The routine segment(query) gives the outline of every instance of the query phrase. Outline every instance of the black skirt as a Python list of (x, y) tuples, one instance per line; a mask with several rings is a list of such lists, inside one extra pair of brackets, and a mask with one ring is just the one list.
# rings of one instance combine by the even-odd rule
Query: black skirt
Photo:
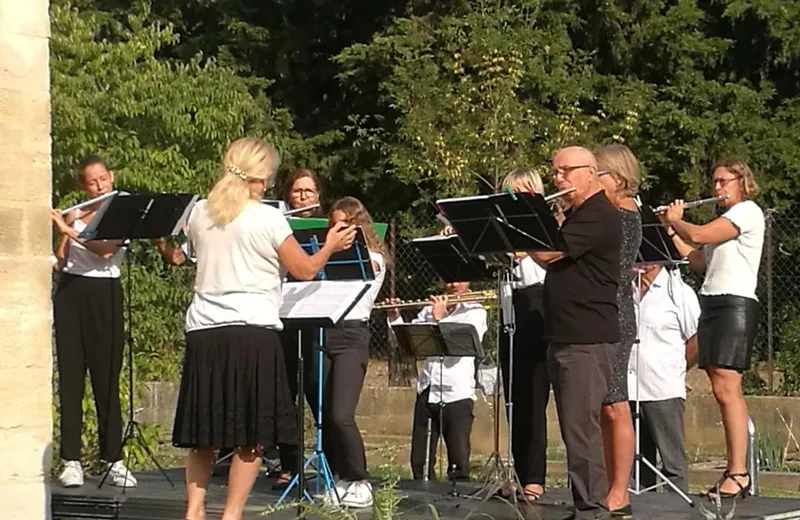
[(701, 311), (697, 332), (698, 346), (698, 367), (703, 368), (714, 366), (743, 372), (749, 367), (752, 350), (758, 329), (760, 313), (760, 306), (757, 300), (739, 296), (727, 295), (701, 296), (699, 300)]
[(297, 424), (295, 408), (290, 391), (283, 354), (278, 332), (256, 326), (225, 326), (188, 332), (173, 434), (173, 445), (180, 447), (225, 447), (260, 446), (268, 450), (279, 444), (297, 444)]

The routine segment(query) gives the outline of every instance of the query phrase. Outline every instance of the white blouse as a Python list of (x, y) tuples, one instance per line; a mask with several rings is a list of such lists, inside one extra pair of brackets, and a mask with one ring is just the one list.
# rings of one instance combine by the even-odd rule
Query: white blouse
[(753, 299), (757, 299), (756, 290), (764, 238), (765, 222), (762, 210), (756, 203), (748, 199), (736, 204), (725, 212), (721, 217), (727, 219), (740, 231), (736, 237), (723, 243), (704, 246), (706, 269), (704, 281), (700, 291), (700, 295), (734, 295)]
[(528, 287), (537, 284), (543, 283), (547, 272), (533, 260), (529, 255), (521, 259), (517, 259), (514, 271), (517, 280), (512, 284), (514, 289), (519, 289)]
[[(475, 356), (458, 357), (454, 356), (434, 357), (427, 358), (418, 378), (417, 387), (417, 394), (423, 393), (425, 389), (430, 388), (428, 402), (437, 404), (440, 400), (445, 404), (467, 399), (476, 399), (475, 390)], [(487, 312), (479, 303), (458, 303), (451, 312), (441, 319), (439, 323), (446, 322), (470, 324), (475, 327), (478, 337), (482, 341), (487, 329)], [(411, 323), (433, 323), (432, 306), (426, 306), (417, 315)], [(401, 316), (388, 324), (404, 323)]]
[(279, 261), (278, 248), (293, 233), (286, 219), (278, 209), (251, 200), (236, 218), (224, 227), (214, 226), (207, 209), (207, 201), (200, 201), (194, 207), (189, 218), (187, 235), (196, 259), (197, 267), (193, 298), (186, 315), (185, 331), (189, 331), (228, 325), (253, 325), (279, 330), (283, 328), (279, 313), (282, 297), (282, 282), (285, 272)]
[[(116, 253), (108, 259), (102, 257), (89, 250), (80, 243), (70, 238), (69, 241), (67, 257), (63, 272), (73, 275), (95, 278), (119, 278), (121, 271), (121, 264), (125, 254), (126, 247), (119, 247)], [(79, 234), (88, 226), (77, 218), (73, 222), (72, 226)]]
[(373, 281), (366, 282), (369, 284), (368, 290), (348, 313), (344, 318), (344, 321), (368, 321), (373, 308), (374, 303), (383, 284), (386, 272), (385, 265), (385, 261), (383, 255), (377, 252), (369, 251), (370, 258), (378, 267)]

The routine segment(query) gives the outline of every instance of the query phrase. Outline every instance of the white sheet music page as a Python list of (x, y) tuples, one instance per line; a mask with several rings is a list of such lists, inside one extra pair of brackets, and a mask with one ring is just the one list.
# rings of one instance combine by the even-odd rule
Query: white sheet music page
[(368, 287), (368, 283), (360, 280), (353, 281), (317, 281), (284, 283), (282, 289), (282, 296), (283, 300), (280, 309), (280, 318), (295, 319), (310, 319), (329, 318), (335, 322), (341, 320)]

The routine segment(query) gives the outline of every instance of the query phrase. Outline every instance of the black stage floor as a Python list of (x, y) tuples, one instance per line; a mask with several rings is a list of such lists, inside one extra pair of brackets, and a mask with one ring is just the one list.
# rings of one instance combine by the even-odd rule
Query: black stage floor
[[(123, 493), (120, 489), (107, 485), (98, 490), (99, 478), (89, 478), (82, 488), (65, 489), (55, 484), (51, 485), (51, 506), (53, 519), (182, 520), (185, 503), (182, 469), (171, 469), (167, 472), (175, 484), (174, 490), (159, 472), (138, 473), (139, 486)], [(569, 516), (569, 491), (565, 489), (551, 489), (542, 497), (540, 504), (517, 508), (500, 499), (482, 500), (450, 496), (450, 484), (401, 481), (397, 487), (403, 497), (398, 508), (405, 519), (434, 519), (430, 505), (434, 506), (441, 519), (461, 519), (469, 517), (498, 520), (526, 519), (561, 520)], [(635, 518), (653, 520), (684, 520), (705, 518), (699, 504), (709, 511), (715, 511), (714, 505), (704, 498), (691, 495), (698, 507), (692, 507), (673, 493), (648, 493), (641, 496), (631, 496)], [(746, 500), (737, 502), (734, 518), (744, 520), (783, 520), (800, 518), (800, 500), (791, 499), (751, 497)], [(271, 490), (273, 480), (262, 476), (256, 483), (250, 496), (245, 519), (265, 518), (288, 519), (297, 517), (296, 509), (275, 513), (266, 517), (260, 514), (268, 507), (275, 504), (279, 492)], [(225, 496), (225, 477), (213, 477), (207, 495), (207, 520), (218, 518)], [(357, 511), (358, 519), (368, 519), (374, 516), (389, 520), (390, 516), (374, 514), (371, 508)], [(465, 494), (480, 488), (478, 484), (467, 483), (458, 485), (458, 492)], [(723, 514), (730, 510), (730, 502), (723, 503)], [(316, 514), (308, 518), (319, 518)]]

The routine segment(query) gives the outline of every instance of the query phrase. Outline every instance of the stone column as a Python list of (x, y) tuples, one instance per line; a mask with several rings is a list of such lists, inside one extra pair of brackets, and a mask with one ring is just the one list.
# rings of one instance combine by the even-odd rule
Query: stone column
[(53, 229), (50, 223), (51, 192), (49, 62), (49, 0), (0, 0), (0, 335), (0, 494), (0, 506), (3, 518), (33, 520), (50, 518), (49, 481), (52, 434), (52, 352), (51, 271), (49, 259)]

